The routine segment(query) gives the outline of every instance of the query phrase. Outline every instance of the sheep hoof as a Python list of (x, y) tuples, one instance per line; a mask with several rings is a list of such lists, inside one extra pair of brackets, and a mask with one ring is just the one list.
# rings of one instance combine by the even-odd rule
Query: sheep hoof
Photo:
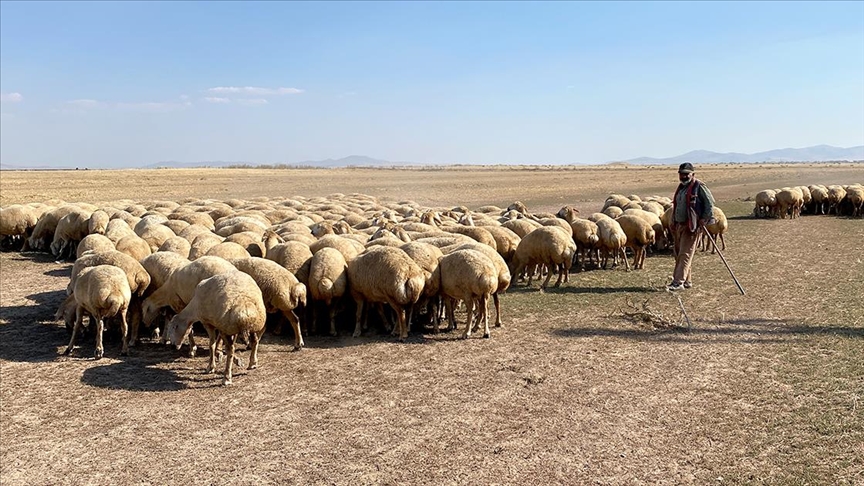
[(129, 354), (128, 350), (124, 350), (126, 351), (121, 351), (120, 356), (123, 356), (128, 357), (129, 355)]
[(502, 322), (496, 322), (494, 326), (494, 327), (498, 328), (502, 327)]
[(71, 355), (72, 351), (72, 347), (67, 347), (62, 354), (65, 356)]
[(226, 377), (223, 381), (222, 385), (225, 386), (233, 385), (232, 384), (232, 380), (227, 378)]
[(483, 338), (485, 339), (489, 339), (491, 336), (491, 334), (489, 333), (484, 333)]
[(296, 345), (293, 347), (293, 351), (296, 352), (302, 351), (303, 347), (302, 343), (301, 345)]
[(258, 367), (257, 363), (250, 363), (248, 367), (247, 366), (247, 370), (253, 370), (258, 368)]
[(97, 349), (94, 354), (94, 358), (95, 360), (99, 360), (102, 359), (103, 355), (103, 350)]
[(197, 346), (193, 346), (189, 348), (189, 350), (188, 357), (193, 358), (196, 356), (197, 350)]
[(357, 338), (361, 336), (359, 335), (362, 334), (358, 331), (355, 331), (352, 335), (353, 338)]

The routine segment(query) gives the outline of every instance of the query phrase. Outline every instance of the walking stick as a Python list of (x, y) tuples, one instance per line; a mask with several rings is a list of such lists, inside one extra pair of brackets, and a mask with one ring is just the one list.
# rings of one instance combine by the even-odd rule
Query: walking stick
[(712, 244), (714, 249), (716, 250), (720, 257), (733, 279), (737, 287), (742, 295), (746, 295), (744, 290), (719, 248), (717, 246), (716, 241), (704, 225), (702, 225), (701, 228)]

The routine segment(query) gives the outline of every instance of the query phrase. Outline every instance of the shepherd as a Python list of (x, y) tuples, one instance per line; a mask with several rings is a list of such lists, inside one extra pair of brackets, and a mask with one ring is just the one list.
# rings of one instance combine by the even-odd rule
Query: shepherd
[(671, 291), (677, 291), (692, 288), (691, 267), (697, 244), (700, 228), (712, 222), (712, 211), (714, 204), (714, 199), (710, 191), (705, 184), (695, 178), (695, 170), (691, 163), (687, 162), (680, 165), (678, 171), (680, 183), (673, 198), (673, 215), (671, 228), (674, 239), (675, 266), (672, 281), (666, 288)]

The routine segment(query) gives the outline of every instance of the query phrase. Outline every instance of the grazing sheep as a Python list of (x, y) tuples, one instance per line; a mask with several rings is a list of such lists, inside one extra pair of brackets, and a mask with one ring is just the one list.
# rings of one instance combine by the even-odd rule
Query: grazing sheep
[[(826, 214), (826, 210), (829, 203), (829, 197), (827, 188), (820, 186), (809, 186), (811, 197), (812, 210), (813, 214), (819, 214), (823, 215)], [(757, 197), (757, 205), (759, 205)]]
[[(431, 244), (417, 241), (405, 244), (400, 247), (424, 272), (425, 280), (422, 295), (415, 306), (416, 309), (426, 309), (432, 320), (433, 326), (437, 327), (439, 320), (440, 299), (439, 292), (440, 277), (438, 271), (439, 261), (443, 254), (441, 249)], [(482, 246), (487, 249), (490, 248), (475, 241), (472, 245)], [(408, 325), (410, 330), (411, 323), (409, 320)]]
[[(569, 282), (569, 272), (576, 249), (576, 245), (570, 236), (562, 230), (556, 227), (541, 227), (524, 236), (518, 246), (511, 265), (511, 275), (518, 278), (522, 271), (534, 265), (546, 264), (550, 270), (544, 282), (541, 286), (541, 290), (546, 288), (551, 277), (553, 269), (558, 271), (558, 277), (554, 286), (559, 287), (562, 281)], [(534, 274), (529, 276), (527, 285), (530, 286)]]
[(251, 276), (235, 270), (229, 273), (221, 274), (205, 279), (199, 283), (189, 304), (169, 322), (168, 331), (172, 342), (178, 349), (187, 336), (191, 337), (192, 323), (199, 322), (203, 325), (209, 336), (210, 359), (206, 372), (215, 372), (218, 336), (224, 341), (226, 352), (226, 365), (224, 374), (223, 385), (231, 385), (234, 360), (234, 345), (237, 334), (248, 333), (250, 337), (250, 359), (248, 370), (257, 368), (257, 356), (258, 344), (266, 322), (266, 310), (261, 290)]
[(33, 228), (30, 237), (26, 239), (21, 251), (43, 251), (50, 250), (59, 221), (64, 217), (74, 211), (80, 211), (79, 207), (72, 205), (65, 205), (45, 212), (41, 215)]
[(757, 217), (772, 217), (779, 216), (779, 213), (777, 203), (776, 192), (772, 190), (763, 190), (756, 194), (755, 199), (754, 215)]
[(72, 295), (74, 290), (78, 275), (83, 269), (99, 265), (113, 265), (123, 270), (128, 280), (129, 286), (133, 296), (142, 296), (144, 292), (150, 284), (150, 277), (148, 273), (138, 261), (128, 255), (118, 251), (113, 250), (104, 252), (92, 253), (82, 256), (76, 260), (73, 266), (70, 278), (70, 282), (67, 287), (67, 295)]
[(186, 239), (179, 236), (175, 236), (164, 241), (163, 244), (159, 247), (158, 252), (172, 252), (188, 260), (191, 249), (191, 245)]
[(161, 224), (166, 227), (172, 231), (176, 235), (177, 235), (191, 225), (185, 221), (177, 220), (173, 220), (169, 219)]
[(85, 313), (89, 316), (90, 320), (96, 322), (95, 330), (96, 340), (95, 359), (101, 359), (104, 352), (102, 338), (105, 319), (119, 315), (121, 320), (122, 356), (128, 355), (127, 329), (127, 320), (126, 315), (131, 299), (131, 292), (125, 272), (120, 268), (110, 265), (99, 265), (83, 269), (78, 275), (73, 293), (77, 305), (76, 310), (76, 320), (69, 344), (63, 355), (71, 354), (76, 339), (81, 330)]
[(502, 226), (484, 226), (484, 228), (491, 234), (495, 241), (498, 254), (507, 262), (511, 261), (521, 239), (516, 233), (509, 229)]
[(624, 248), (627, 243), (627, 237), (617, 220), (609, 218), (600, 218), (596, 223), (598, 227), (599, 246), (602, 252), (602, 260), (601, 265), (603, 269), (606, 269), (609, 256), (613, 256), (613, 261), (612, 266), (617, 265), (619, 254), (622, 256), (627, 272), (630, 269), (629, 264)]
[(189, 259), (193, 261), (201, 257), (206, 255), (208, 251), (217, 245), (223, 242), (223, 238), (210, 232), (209, 232), (196, 235), (191, 243), (189, 255)]
[(579, 218), (580, 211), (573, 206), (564, 206), (557, 212), (557, 217), (564, 219), (568, 224), (573, 222), (575, 219)]
[(324, 236), (309, 246), (309, 248), (313, 255), (323, 248), (331, 248), (335, 249), (341, 253), (346, 261), (350, 261), (365, 250), (364, 245), (353, 239), (333, 234), (329, 234)]
[(864, 216), (864, 187), (857, 185), (853, 185), (848, 188), (845, 196), (852, 208), (852, 217), (860, 217)]
[(603, 210), (602, 214), (603, 214), (613, 219), (616, 219), (621, 216), (624, 212), (620, 207), (616, 206), (610, 206)]
[(63, 217), (59, 220), (50, 246), (51, 252), (57, 259), (63, 259), (73, 254), (77, 245), (83, 238), (89, 234), (88, 230), (89, 220), (92, 213), (82, 209), (75, 209)]
[[(150, 277), (150, 284), (143, 294), (143, 298), (147, 298), (166, 283), (172, 274), (190, 263), (188, 260), (177, 254), (172, 252), (157, 252), (143, 259), (141, 262), (142, 267), (146, 270)], [(138, 341), (140, 319), (132, 323), (130, 337), (130, 346), (135, 346)], [(159, 339), (159, 334), (158, 327), (154, 331), (154, 338)]]
[(217, 256), (229, 260), (248, 258), (251, 256), (247, 250), (242, 246), (236, 243), (223, 241), (209, 249), (206, 254), (208, 256)]
[(625, 246), (631, 248), (634, 254), (634, 260), (633, 269), (640, 269), (644, 268), (644, 263), (647, 246), (655, 243), (655, 232), (651, 225), (643, 219), (637, 215), (631, 214), (624, 214), (616, 220), (626, 236), (626, 241)]
[[(593, 213), (586, 218), (588, 220), (597, 224), (599, 220), (604, 219), (615, 219), (606, 214), (601, 212), (602, 213)], [(623, 209), (621, 213), (622, 215), (623, 213)]]
[(573, 237), (572, 228), (568, 222), (560, 218), (557, 217), (553, 218), (544, 218), (539, 220), (539, 223), (544, 226), (555, 227), (562, 229), (566, 234), (567, 232), (568, 237)]
[(263, 258), (266, 253), (266, 249), (259, 234), (250, 232), (242, 232), (233, 234), (225, 238), (224, 242), (230, 242), (238, 244), (246, 250), (251, 257), (258, 257)]
[(115, 245), (118, 241), (124, 237), (131, 235), (137, 236), (126, 221), (122, 219), (111, 219), (106, 227), (105, 236), (109, 238)]
[(121, 238), (115, 245), (117, 250), (134, 258), (138, 261), (141, 261), (152, 253), (150, 245), (144, 240), (136, 235), (132, 234)]
[(213, 219), (209, 214), (201, 212), (192, 212), (190, 213), (173, 213), (168, 215), (168, 220), (176, 220), (183, 221), (191, 225), (198, 225), (204, 227), (209, 231), (215, 230), (215, 224)]
[[(310, 263), (309, 278), (309, 292), (313, 301), (322, 302), (328, 310), (329, 322), (329, 332), (331, 336), (336, 336), (336, 315), (342, 309), (341, 300), (346, 293), (348, 280), (347, 273), (347, 263), (343, 253), (332, 247), (322, 247), (314, 253)], [(313, 306), (313, 324), (317, 322)]]
[(483, 227), (456, 225), (454, 226), (448, 226), (442, 227), (442, 230), (449, 233), (455, 233), (467, 236), (481, 243), (489, 246), (493, 249), (497, 251), (497, 245), (495, 239), (489, 231)]
[(792, 219), (800, 217), (800, 212), (803, 205), (803, 193), (797, 188), (784, 188), (777, 192), (776, 196), (778, 207), (780, 217), (785, 219), (788, 213)]
[(30, 237), (39, 219), (40, 213), (38, 209), (29, 206), (19, 205), (13, 205), (6, 208), (0, 209), (0, 237), (12, 247), (17, 248), (24, 244), (25, 240)]
[(475, 326), (474, 319), (474, 311), (478, 308), (477, 325), (482, 321), (484, 328), (484, 338), (490, 338), (490, 332), (488, 322), (488, 298), (498, 288), (498, 273), (493, 262), (484, 254), (474, 249), (462, 249), (443, 256), (439, 261), (440, 285), (441, 293), (445, 300), (451, 330), (456, 328), (455, 318), (453, 309), (455, 301), (460, 300), (465, 302), (468, 314), (466, 326), (462, 337), (467, 339)]
[[(714, 222), (705, 226), (709, 233), (716, 243), (718, 240), (722, 245), (722, 250), (726, 250), (725, 239), (725, 233), (728, 229), (728, 221), (723, 211), (715, 205), (712, 209), (712, 218)], [(703, 251), (707, 250), (709, 237), (703, 232), (700, 243)], [(715, 254), (715, 248), (712, 244), (712, 249), (711, 253)]]
[(593, 255), (597, 250), (599, 240), (597, 224), (586, 219), (576, 218), (570, 223), (573, 233), (573, 238), (576, 245), (579, 258), (580, 270), (584, 271), (585, 267), (586, 255), (589, 261), (593, 259)]
[(656, 215), (655, 213), (643, 210), (629, 209), (623, 213), (638, 217), (650, 225), (655, 233), (655, 240), (653, 245), (656, 250), (662, 250), (667, 248), (667, 243), (665, 229), (660, 216)]
[(193, 243), (196, 237), (202, 234), (210, 234), (216, 236), (211, 230), (204, 226), (199, 224), (191, 224), (176, 234), (187, 240), (190, 244)]
[(116, 249), (114, 243), (109, 239), (101, 234), (95, 233), (83, 238), (76, 248), (76, 259), (81, 257), (86, 251), (101, 252), (114, 250)]
[(841, 201), (845, 198), (846, 194), (846, 190), (841, 186), (837, 185), (828, 186), (828, 214), (834, 213), (836, 215), (840, 215), (839, 209)]
[(265, 258), (274, 261), (282, 266), (297, 277), (300, 282), (308, 284), (309, 268), (311, 261), (313, 255), (308, 245), (297, 241), (287, 241), (268, 248)]
[(533, 220), (527, 219), (515, 219), (517, 220), (512, 220), (502, 223), (502, 226), (512, 231), (521, 238), (523, 238), (532, 231), (542, 226), (541, 224)]
[(110, 220), (108, 213), (103, 210), (99, 210), (92, 213), (88, 221), (88, 234), (97, 234), (104, 235)]
[(454, 251), (466, 249), (474, 250), (484, 254), (492, 262), (495, 267), (496, 271), (497, 284), (495, 289), (492, 293), (496, 315), (495, 327), (502, 327), (502, 323), (500, 306), (499, 295), (505, 293), (510, 286), (512, 278), (508, 264), (500, 255), (488, 248), (488, 246), (476, 243), (467, 243), (457, 247)]
[(156, 252), (167, 239), (177, 236), (170, 228), (160, 223), (153, 223), (142, 226), (140, 224), (136, 226), (136, 234), (149, 245), (151, 252)]
[(294, 349), (299, 351), (305, 344), (302, 336), (298, 318), (294, 310), (301, 305), (306, 305), (307, 299), (307, 288), (290, 272), (275, 262), (258, 257), (250, 257), (230, 261), (238, 270), (251, 276), (255, 281), (262, 293), (267, 313), (280, 312), (291, 323), (295, 338)]
[(422, 269), (401, 249), (389, 247), (378, 247), (368, 250), (348, 263), (348, 277), (350, 292), (357, 305), (356, 323), (354, 337), (360, 337), (365, 303), (387, 303), (397, 313), (397, 323), (393, 331), (398, 334), (401, 341), (407, 338), (406, 312), (418, 301), (423, 291), (425, 277)]

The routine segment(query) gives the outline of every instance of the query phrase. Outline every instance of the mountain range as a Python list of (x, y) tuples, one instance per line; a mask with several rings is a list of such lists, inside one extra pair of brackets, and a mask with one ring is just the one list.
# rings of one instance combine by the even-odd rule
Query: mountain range
[(855, 161), (864, 160), (864, 145), (860, 146), (845, 148), (822, 145), (803, 148), (790, 148), (778, 149), (750, 154), (732, 152), (726, 153), (721, 153), (703, 150), (697, 150), (669, 158), (661, 158), (641, 157), (624, 161), (631, 164), (646, 165), (656, 165), (679, 164), (684, 162), (699, 163), (749, 163), (772, 162), (805, 162), (838, 161), (844, 160)]
[[(750, 154), (733, 152), (721, 153), (704, 150), (697, 150), (676, 156), (664, 158), (640, 157), (622, 161), (614, 161), (608, 163), (624, 163), (636, 165), (675, 165), (685, 162), (700, 164), (725, 163), (815, 162), (834, 161), (864, 161), (864, 145), (846, 148), (822, 145), (803, 148), (785, 148)], [(287, 166), (292, 167), (333, 168), (346, 167), (392, 167), (421, 166), (425, 164), (413, 162), (396, 162), (359, 155), (352, 155), (338, 159), (310, 160), (294, 163), (265, 164), (237, 161), (211, 161), (191, 162), (163, 161), (135, 168), (151, 169), (158, 168), (234, 167), (243, 166), (254, 167), (258, 166), (271, 167)], [(42, 164), (38, 165), (12, 164), (2, 163), (0, 169), (8, 170), (39, 169), (76, 169), (75, 165), (50, 166)], [(129, 167), (111, 166), (101, 168), (131, 168)], [(436, 164), (440, 165), (456, 165), (454, 164)], [(81, 164), (78, 168), (85, 169)]]

